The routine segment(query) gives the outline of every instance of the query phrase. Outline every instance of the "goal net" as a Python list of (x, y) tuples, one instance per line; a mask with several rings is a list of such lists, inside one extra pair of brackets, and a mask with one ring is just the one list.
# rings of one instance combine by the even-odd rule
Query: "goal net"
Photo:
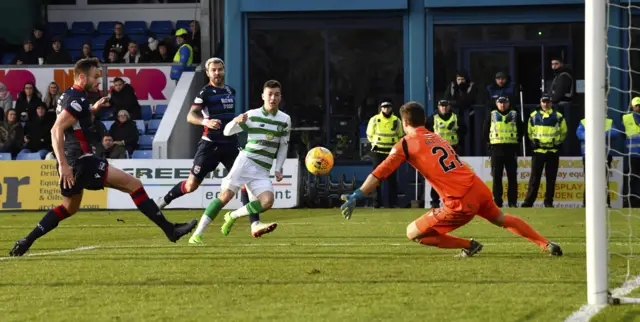
[[(634, 5), (625, 0), (585, 0), (585, 107), (586, 169), (585, 173), (586, 195), (586, 225), (587, 281), (588, 303), (594, 305), (628, 303), (640, 303), (640, 257), (636, 255), (640, 250), (640, 218), (640, 211), (633, 207), (638, 207), (640, 191), (635, 182), (640, 178), (640, 169), (633, 168), (634, 158), (627, 146), (627, 134), (633, 134), (623, 126), (623, 116), (632, 114), (632, 99), (640, 96), (640, 19), (633, 19), (633, 13), (640, 13), (640, 4)], [(623, 189), (615, 189), (608, 184), (608, 176), (623, 175)], [(614, 199), (623, 199), (622, 207), (607, 208), (607, 197), (608, 193)], [(607, 167), (609, 154), (614, 156), (616, 161), (624, 163), (623, 172), (614, 167)], [(613, 120), (613, 135), (607, 136), (603, 135), (608, 129), (605, 118)], [(603, 187), (607, 187), (607, 193), (603, 193)], [(604, 110), (602, 102), (606, 102)]]

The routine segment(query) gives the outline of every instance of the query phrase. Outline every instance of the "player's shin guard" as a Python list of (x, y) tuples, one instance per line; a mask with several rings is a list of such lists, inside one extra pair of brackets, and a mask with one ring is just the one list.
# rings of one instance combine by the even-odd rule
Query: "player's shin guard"
[(549, 241), (537, 232), (528, 224), (525, 221), (518, 217), (507, 214), (505, 214), (504, 222), (502, 227), (507, 229), (513, 233), (528, 239), (532, 242), (536, 244), (540, 247), (545, 249)]
[(420, 244), (438, 247), (439, 248), (469, 248), (471, 243), (470, 240), (448, 235), (444, 234), (433, 235), (427, 236), (417, 240)]
[(194, 235), (198, 235), (203, 233), (208, 226), (217, 216), (224, 205), (220, 199), (216, 198), (208, 205), (203, 214), (199, 222)]
[(263, 211), (262, 205), (261, 204), (259, 200), (255, 200), (240, 208), (232, 212), (231, 212), (230, 216), (234, 218), (237, 218), (253, 214), (258, 214)]
[(44, 235), (58, 226), (59, 222), (71, 216), (71, 215), (63, 205), (61, 205), (48, 211), (38, 224), (33, 230), (26, 238), (29, 243), (33, 243), (37, 239)]
[(167, 205), (171, 203), (174, 200), (186, 194), (186, 190), (185, 185), (186, 185), (186, 181), (182, 181), (177, 184), (164, 196), (164, 200)]
[[(245, 206), (249, 203), (249, 198), (247, 190), (246, 192), (246, 187), (242, 187), (241, 193), (241, 197), (242, 205)], [(260, 222), (260, 217), (259, 213), (257, 214), (250, 214), (249, 217), (250, 223), (252, 224), (256, 222)]]
[(167, 234), (172, 233), (174, 226), (171, 222), (169, 222), (155, 203), (148, 196), (143, 186), (139, 188), (139, 189), (132, 193), (130, 195), (138, 209), (148, 218), (163, 230)]

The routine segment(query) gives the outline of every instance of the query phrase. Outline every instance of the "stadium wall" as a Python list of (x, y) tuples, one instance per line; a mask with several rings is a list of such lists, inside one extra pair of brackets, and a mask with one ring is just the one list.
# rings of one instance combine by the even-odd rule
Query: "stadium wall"
[(86, 0), (77, 0), (75, 5), (51, 5), (47, 6), (48, 21), (56, 22), (91, 21), (95, 23), (102, 21), (144, 21), (148, 22), (156, 20), (168, 20), (172, 21), (183, 20), (200, 20), (201, 14), (201, 7), (199, 3), (177, 4), (134, 4), (112, 5), (88, 5)]

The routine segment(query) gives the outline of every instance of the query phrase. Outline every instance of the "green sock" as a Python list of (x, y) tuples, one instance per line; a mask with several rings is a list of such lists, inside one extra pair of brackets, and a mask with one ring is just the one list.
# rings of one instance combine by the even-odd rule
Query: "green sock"
[(257, 214), (262, 213), (263, 209), (259, 200), (255, 200), (238, 209), (234, 211), (230, 214), (233, 218), (237, 218), (249, 215)]
[(223, 203), (220, 199), (216, 198), (209, 204), (204, 213), (204, 214), (212, 220), (214, 220), (217, 216), (220, 211), (223, 207)]

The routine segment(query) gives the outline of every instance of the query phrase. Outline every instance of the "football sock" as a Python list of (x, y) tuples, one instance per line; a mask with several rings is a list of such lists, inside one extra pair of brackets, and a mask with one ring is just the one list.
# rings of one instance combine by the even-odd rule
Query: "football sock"
[(174, 225), (167, 220), (154, 201), (149, 198), (143, 186), (139, 188), (139, 189), (132, 193), (130, 195), (138, 209), (148, 218), (164, 231), (166, 233), (172, 233)]
[(212, 222), (215, 218), (216, 218), (220, 211), (223, 207), (224, 206), (222, 202), (219, 198), (215, 198), (217, 199), (212, 200), (205, 210), (203, 216), (206, 216), (211, 219)]
[(164, 197), (164, 201), (165, 201), (167, 205), (171, 203), (174, 200), (186, 194), (185, 189), (185, 187), (186, 181), (182, 181), (175, 185)]
[(502, 227), (507, 229), (513, 233), (528, 239), (542, 248), (545, 248), (549, 241), (537, 232), (528, 224), (525, 221), (518, 217), (507, 214), (505, 214), (505, 219)]
[[(246, 192), (246, 187), (243, 187), (241, 191), (241, 197), (242, 205), (245, 206), (249, 203), (249, 198), (247, 190)], [(259, 213), (257, 214), (251, 214), (249, 215), (249, 219), (251, 224), (258, 223), (260, 222), (260, 217)]]
[(198, 235), (203, 233), (211, 222), (213, 221), (210, 217), (205, 214), (203, 214), (194, 233), (194, 235)]
[(470, 248), (470, 240), (444, 234), (439, 234), (437, 235), (432, 235), (425, 237), (421, 238), (419, 241), (420, 244), (438, 247), (439, 248)]
[(230, 214), (232, 218), (237, 218), (245, 216), (252, 214), (258, 214), (263, 211), (263, 209), (259, 200), (255, 200), (240, 208), (234, 211)]
[(59, 222), (71, 216), (71, 215), (63, 205), (61, 205), (48, 211), (38, 224), (33, 230), (26, 238), (31, 244), (37, 239), (44, 235), (58, 226)]

